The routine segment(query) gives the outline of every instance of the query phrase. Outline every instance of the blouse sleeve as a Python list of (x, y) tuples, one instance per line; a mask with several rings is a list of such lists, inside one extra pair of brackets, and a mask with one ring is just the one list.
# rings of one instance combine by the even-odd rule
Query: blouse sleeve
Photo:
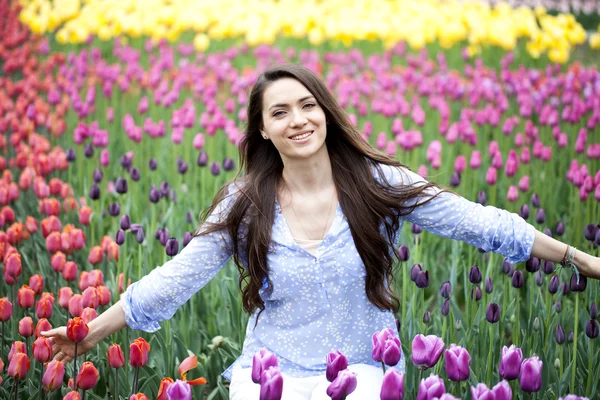
[[(528, 260), (530, 256), (535, 236), (535, 228), (517, 214), (491, 206), (484, 206), (449, 192), (443, 192), (428, 203), (415, 207), (413, 212), (403, 218), (439, 236), (462, 241), (487, 251), (498, 253), (506, 257), (509, 262), (516, 263)], [(408, 184), (424, 185), (428, 182), (419, 175), (404, 168), (389, 167), (384, 169), (388, 182), (393, 185)], [(406, 205), (411, 205), (424, 200), (424, 198), (419, 198)], [(432, 189), (431, 193), (435, 194), (440, 190)]]
[[(216, 231), (207, 235), (195, 236), (180, 253), (160, 267), (156, 268), (140, 280), (130, 285), (121, 297), (121, 302), (125, 315), (127, 325), (134, 329), (149, 332), (157, 331), (160, 327), (158, 322), (170, 319), (179, 307), (204, 286), (216, 275), (232, 255), (232, 241), (230, 235), (224, 231)], [(233, 202), (232, 196), (227, 196), (207, 219), (207, 221), (216, 222), (224, 217), (224, 211), (228, 210)]]

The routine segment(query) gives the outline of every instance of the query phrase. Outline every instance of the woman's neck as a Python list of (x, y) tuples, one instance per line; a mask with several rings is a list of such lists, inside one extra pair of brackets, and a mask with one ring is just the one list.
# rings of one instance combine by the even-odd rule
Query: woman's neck
[(282, 173), (283, 183), (283, 187), (286, 187), (294, 193), (304, 196), (325, 191), (334, 185), (331, 164), (328, 153), (325, 151), (318, 157), (313, 157), (310, 159), (305, 159), (285, 160)]

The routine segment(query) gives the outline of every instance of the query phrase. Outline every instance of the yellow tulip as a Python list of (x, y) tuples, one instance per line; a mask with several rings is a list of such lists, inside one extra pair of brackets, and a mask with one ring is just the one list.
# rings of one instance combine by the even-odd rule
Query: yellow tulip
[(589, 40), (589, 44), (592, 49), (600, 49), (600, 33), (593, 33), (592, 35), (591, 33)]
[(200, 33), (195, 36), (193, 42), (194, 46), (196, 50), (202, 52), (207, 50), (209, 46), (210, 42), (210, 40), (206, 34), (204, 34)]

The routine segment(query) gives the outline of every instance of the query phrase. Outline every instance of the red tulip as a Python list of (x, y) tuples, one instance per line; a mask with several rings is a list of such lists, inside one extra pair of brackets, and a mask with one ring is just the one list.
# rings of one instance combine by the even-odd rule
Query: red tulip
[(53, 270), (57, 273), (62, 272), (65, 266), (66, 260), (66, 255), (59, 251), (55, 253), (54, 253), (51, 258), (51, 266)]
[(102, 260), (103, 259), (103, 255), (102, 250), (100, 246), (95, 246), (90, 249), (90, 252), (88, 258), (88, 262), (90, 262), (90, 264), (95, 265), (99, 264)]
[(136, 368), (145, 366), (148, 360), (148, 353), (150, 349), (150, 345), (147, 341), (142, 338), (138, 338), (133, 341), (130, 346), (130, 358), (129, 362), (131, 366)]
[(88, 278), (89, 276), (89, 272), (85, 271), (82, 271), (79, 276), (79, 279), (78, 286), (81, 292), (82, 292), (87, 289), (90, 285), (89, 284)]
[(139, 393), (131, 395), (129, 400), (149, 400), (147, 396), (144, 394), (142, 393)]
[(124, 356), (121, 347), (117, 344), (112, 344), (108, 350), (108, 362), (111, 368), (122, 368), (124, 365)]
[(31, 289), (28, 285), (24, 285), (17, 291), (17, 301), (19, 306), (24, 309), (28, 309), (32, 307), (34, 303), (35, 299), (35, 291)]
[(88, 275), (87, 276), (88, 285), (90, 286), (97, 287), (101, 285), (104, 285), (104, 279), (102, 271), (98, 269), (93, 269), (95, 270), (90, 271)]
[(119, 275), (118, 282), (118, 291), (119, 293), (123, 293), (124, 279), (124, 273), (120, 273)]
[(87, 324), (96, 318), (97, 318), (98, 315), (96, 310), (92, 308), (88, 307), (87, 307), (83, 309), (81, 313), (81, 317), (84, 321)]
[(58, 232), (51, 232), (46, 238), (46, 246), (49, 253), (54, 253), (58, 251), (62, 250), (62, 238), (60, 233)]
[(81, 398), (78, 392), (76, 391), (72, 391), (68, 393), (63, 397), (63, 400), (81, 400)]
[(83, 291), (82, 296), (82, 305), (84, 308), (89, 307), (96, 309), (98, 306), (98, 295), (95, 287), (90, 286)]
[(38, 318), (50, 318), (52, 317), (53, 305), (53, 301), (46, 297), (46, 298), (43, 297), (37, 302), (36, 307), (36, 314)]
[(12, 361), (11, 360), (14, 354), (21, 353), (25, 353), (27, 352), (25, 343), (20, 341), (16, 341), (12, 343), (11, 348), (8, 355), (8, 361)]
[(168, 400), (167, 391), (167, 389), (171, 384), (175, 383), (173, 379), (169, 377), (166, 377), (161, 380), (156, 400)]
[(84, 362), (76, 378), (76, 386), (84, 391), (93, 388), (97, 383), (99, 377), (99, 373), (93, 364), (94, 363), (87, 361), (89, 362)]
[(35, 337), (37, 338), (41, 336), (41, 332), (44, 332), (52, 329), (52, 326), (47, 319), (43, 318), (41, 319), (40, 319), (36, 325), (35, 332)]
[(40, 337), (33, 343), (32, 350), (33, 356), (38, 362), (43, 363), (50, 361), (52, 358), (52, 345), (49, 339), (44, 337)]
[(3, 297), (5, 298), (0, 298), (0, 322), (6, 322), (11, 318), (12, 314), (12, 304), (8, 299), (7, 297)]
[(65, 371), (64, 363), (60, 361), (53, 360), (48, 364), (45, 372), (43, 376), (42, 382), (45, 386), (48, 391), (53, 391), (56, 389), (61, 387), (64, 379)]
[(59, 289), (59, 297), (58, 301), (60, 306), (64, 309), (68, 309), (69, 307), (69, 301), (73, 295), (72, 289), (69, 287), (63, 287)]
[(18, 330), (20, 335), (24, 337), (29, 337), (33, 335), (34, 331), (34, 326), (32, 318), (28, 316), (26, 316), (19, 321)]
[(69, 301), (68, 306), (69, 309), (69, 313), (74, 317), (80, 317), (83, 309), (82, 300), (83, 300), (81, 295), (79, 294), (74, 294)]
[(105, 286), (101, 285), (96, 288), (98, 295), (98, 299), (99, 305), (100, 305), (104, 306), (109, 304), (111, 300), (111, 293), (109, 289)]
[(64, 279), (68, 281), (73, 281), (76, 279), (78, 270), (77, 264), (76, 264), (72, 261), (67, 261), (64, 266), (64, 270), (63, 268), (62, 273), (63, 279)]
[(88, 325), (84, 322), (82, 318), (78, 317), (73, 317), (75, 318), (69, 320), (67, 324), (67, 337), (71, 340), (77, 343), (83, 341), (86, 337), (89, 331)]
[(29, 286), (35, 293), (39, 295), (43, 292), (44, 288), (44, 281), (43, 277), (39, 274), (36, 274), (31, 276), (29, 282)]
[(6, 282), (10, 285), (16, 283), (22, 272), (22, 268), (21, 257), (19, 253), (13, 253), (6, 258), (5, 263), (5, 279), (7, 275), (10, 279), (11, 277), (14, 282), (12, 283)]
[(30, 360), (28, 356), (24, 353), (15, 353), (10, 360), (9, 366), (7, 372), (10, 376), (16, 379), (25, 379), (26, 375), (30, 368)]

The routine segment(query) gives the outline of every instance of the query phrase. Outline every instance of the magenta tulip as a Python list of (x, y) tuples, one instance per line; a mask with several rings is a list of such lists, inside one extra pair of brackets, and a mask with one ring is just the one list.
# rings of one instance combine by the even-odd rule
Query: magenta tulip
[(512, 400), (512, 390), (509, 383), (505, 380), (502, 380), (492, 388), (492, 392), (495, 394), (496, 400)]
[(267, 369), (263, 371), (261, 378), (260, 400), (280, 400), (282, 395), (283, 387), (283, 378), (280, 371), (278, 367), (272, 366)]
[(519, 376), (521, 368), (522, 356), (522, 352), (520, 348), (516, 348), (513, 344), (509, 347), (503, 346), (501, 360), (499, 367), (499, 373), (501, 377), (507, 380), (517, 379)]
[(471, 387), (472, 400), (496, 400), (494, 392), (487, 387), (488, 386), (483, 383), (479, 383), (476, 387)]
[(332, 400), (343, 400), (356, 389), (357, 384), (356, 373), (353, 372), (347, 369), (340, 371), (336, 379), (328, 386), (327, 391), (327, 395), (331, 397)]
[(254, 383), (260, 383), (261, 379), (262, 373), (270, 367), (273, 366), (278, 367), (278, 362), (276, 356), (265, 348), (261, 348), (254, 356), (252, 366), (252, 372), (251, 376)]
[(442, 339), (434, 335), (425, 336), (421, 334), (417, 334), (413, 340), (412, 345), (412, 360), (415, 366), (419, 368), (425, 369), (433, 367), (439, 360), (444, 349), (444, 343)]
[(430, 377), (421, 380), (418, 391), (418, 396), (417, 394), (416, 400), (432, 400), (441, 397), (445, 392), (445, 386), (443, 381), (438, 375), (431, 374)]
[(389, 368), (386, 372), (383, 379), (380, 395), (380, 400), (403, 400), (404, 396), (404, 373), (401, 372), (394, 368)]
[(537, 356), (533, 356), (535, 357), (528, 358), (522, 361), (520, 375), (520, 381), (519, 381), (521, 389), (526, 392), (537, 392), (540, 390), (542, 382), (542, 371), (543, 363)]
[(333, 382), (337, 376), (340, 371), (346, 369), (348, 366), (348, 361), (346, 357), (342, 353), (337, 350), (328, 353), (326, 360), (326, 377), (329, 382)]
[(451, 344), (449, 349), (445, 351), (445, 365), (448, 378), (453, 381), (464, 381), (468, 379), (470, 375), (470, 364), (471, 358), (468, 352), (465, 348)]

